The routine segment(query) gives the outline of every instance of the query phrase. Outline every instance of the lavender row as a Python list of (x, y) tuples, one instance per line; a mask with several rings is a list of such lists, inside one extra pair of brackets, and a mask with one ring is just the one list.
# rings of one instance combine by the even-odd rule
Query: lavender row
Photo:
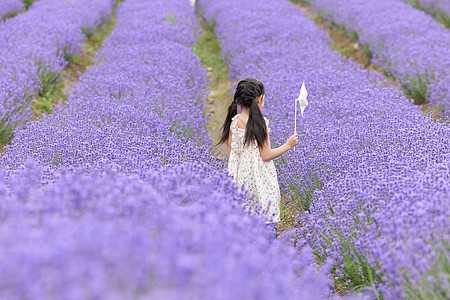
[(0, 117), (2, 127), (10, 126), (12, 130), (21, 125), (31, 117), (29, 107), (32, 100), (32, 95), (43, 93), (60, 79), (60, 73), (67, 65), (71, 57), (82, 50), (82, 42), (87, 39), (82, 30), (93, 30), (105, 20), (110, 18), (112, 8), (115, 3), (115, 0), (100, 0), (96, 1), (84, 0), (69, 1), (47, 0), (42, 0), (36, 2), (25, 12), (14, 18), (7, 19), (4, 23), (0, 24), (0, 69)]
[(0, 8), (0, 21), (7, 15), (13, 14), (18, 12), (23, 8), (24, 4), (22, 1), (18, 0), (3, 0), (1, 5)]
[(450, 2), (447, 0), (405, 0), (403, 1), (423, 10), (430, 14), (434, 17), (441, 21), (448, 27), (450, 26)]
[[(206, 97), (207, 74), (190, 48), (194, 41), (194, 21), (192, 9), (185, 12), (177, 6), (186, 7), (181, 3), (174, 2), (170, 9), (160, 1), (150, 4), (138, 1), (131, 3), (129, 9), (118, 11), (117, 16), (120, 20), (111, 35), (104, 43), (96, 58), (101, 63), (86, 71), (81, 77), (79, 87), (74, 89), (65, 107), (56, 106), (53, 114), (44, 117), (42, 121), (29, 123), (26, 129), (17, 131), (11, 146), (6, 146), (7, 155), (2, 158), (3, 165), (13, 169), (18, 167), (29, 157), (33, 157), (41, 164), (56, 168), (60, 166), (81, 167), (91, 170), (101, 170), (104, 165), (115, 164), (118, 171), (128, 174), (144, 172), (164, 166), (191, 161), (203, 161), (216, 165), (210, 153), (210, 139), (205, 128), (206, 119), (202, 114), (204, 103), (200, 100)], [(149, 15), (148, 9), (162, 11), (158, 14)], [(134, 10), (141, 10), (140, 15)]]
[[(292, 248), (287, 234), (280, 240), (273, 241), (273, 233), (266, 230), (264, 221), (260, 216), (246, 214), (239, 203), (246, 195), (246, 191), (238, 191), (226, 171), (219, 172), (206, 164), (190, 164), (166, 169), (166, 173), (150, 171), (141, 179), (109, 171), (105, 174), (96, 173), (85, 175), (83, 170), (61, 174), (55, 182), (44, 189), (40, 188), (40, 180), (53, 172), (29, 161), (13, 175), (2, 173), (2, 202), (0, 231), (2, 266), (0, 277), (0, 296), (5, 299), (86, 299), (90, 298), (119, 299), (274, 299), (325, 298), (328, 289), (330, 261), (317, 275), (312, 250), (302, 243)], [(170, 194), (188, 197), (193, 194), (195, 202), (188, 202), (182, 205)], [(166, 1), (166, 7), (171, 7), (171, 3)]]
[(310, 4), (320, 13), (322, 17), (345, 28), (348, 33), (356, 33), (361, 43), (370, 49), (371, 61), (383, 68), (397, 79), (405, 90), (414, 100), (415, 104), (420, 104), (427, 100), (436, 105), (445, 114), (449, 114), (450, 104), (450, 93), (447, 85), (450, 67), (450, 32), (444, 26), (422, 11), (416, 9), (402, 1), (395, 0), (369, 1), (353, 1), (349, 3), (345, 1), (313, 0)]
[(297, 232), (307, 238), (319, 257), (333, 257), (337, 262), (335, 266), (342, 283), (351, 287), (362, 286), (373, 288), (387, 298), (406, 298), (405, 294), (428, 290), (422, 280), (432, 273), (437, 286), (431, 286), (431, 293), (438, 295), (446, 285), (448, 277), (438, 259), (449, 256), (445, 245), (431, 253), (430, 247), (449, 241), (449, 222), (446, 204), (450, 195), (448, 172), (450, 163), (450, 130), (448, 126), (433, 122), (410, 104), (405, 95), (389, 85), (385, 77), (364, 70), (355, 63), (330, 50), (331, 40), (291, 3), (285, 1), (247, 2), (247, 10), (240, 10), (238, 0), (222, 3), (203, 0), (199, 2), (207, 19), (215, 20), (215, 31), (222, 42), (223, 56), (230, 64), (232, 78), (256, 77), (266, 85), (266, 101), (263, 112), (270, 120), (272, 148), (282, 145), (294, 131), (294, 100), (298, 95), (301, 84), (304, 80), (310, 96), (304, 119), (298, 113), (299, 144), (296, 151), (291, 150), (275, 161), (282, 194), (291, 199), (291, 206), (303, 212), (299, 217), (300, 227)]
[[(27, 128), (19, 132), (3, 158), (0, 191), (5, 196), (1, 212), (0, 238), (7, 246), (0, 251), (0, 256), (9, 258), (0, 275), (1, 298), (49, 298), (78, 299), (82, 298), (209, 299), (275, 298), (292, 299), (317, 297), (325, 298), (330, 289), (328, 276), (331, 259), (317, 276), (311, 249), (300, 242), (296, 248), (290, 246), (289, 234), (281, 240), (273, 241), (273, 232), (266, 230), (263, 216), (246, 213), (240, 204), (247, 195), (245, 191), (238, 189), (225, 169), (208, 154), (209, 145), (201, 145), (208, 140), (204, 127), (207, 117), (200, 115), (204, 104), (195, 101), (206, 96), (207, 74), (190, 48), (193, 42), (195, 14), (188, 2), (127, 0), (118, 6), (116, 28), (105, 42), (97, 57), (101, 63), (83, 74), (80, 84), (64, 108), (60, 107), (41, 121), (29, 122)], [(190, 126), (192, 133), (184, 132), (184, 126)]]

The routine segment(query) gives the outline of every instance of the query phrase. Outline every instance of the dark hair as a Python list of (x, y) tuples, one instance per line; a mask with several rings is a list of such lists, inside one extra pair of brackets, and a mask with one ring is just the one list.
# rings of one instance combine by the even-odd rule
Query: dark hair
[(249, 116), (246, 127), (246, 132), (244, 142), (244, 146), (256, 140), (257, 144), (261, 149), (268, 135), (265, 121), (258, 105), (255, 100), (256, 97), (265, 95), (264, 85), (258, 80), (251, 78), (247, 78), (240, 81), (237, 86), (233, 101), (228, 108), (228, 113), (223, 125), (220, 130), (222, 130), (222, 136), (219, 142), (214, 146), (216, 146), (228, 140), (232, 119), (237, 113), (237, 105), (241, 105), (243, 107), (249, 108)]

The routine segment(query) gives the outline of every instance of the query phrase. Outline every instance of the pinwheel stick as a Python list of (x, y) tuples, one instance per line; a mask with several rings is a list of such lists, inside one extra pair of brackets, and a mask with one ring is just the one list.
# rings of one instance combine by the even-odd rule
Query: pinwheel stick
[[(297, 112), (297, 100), (299, 99), (295, 99), (295, 120), (294, 124), (295, 122), (294, 129), (294, 134), (296, 134), (296, 122), (297, 116), (296, 118)], [(296, 150), (296, 146), (294, 146), (294, 151)]]

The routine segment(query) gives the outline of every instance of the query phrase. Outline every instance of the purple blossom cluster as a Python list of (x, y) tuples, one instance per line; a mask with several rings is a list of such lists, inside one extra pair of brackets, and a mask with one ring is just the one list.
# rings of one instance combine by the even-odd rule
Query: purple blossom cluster
[(348, 1), (315, 0), (310, 3), (324, 18), (344, 27), (348, 33), (355, 32), (359, 38), (359, 42), (367, 47), (373, 56), (371, 61), (384, 69), (398, 80), (411, 97), (415, 99), (415, 103), (420, 104), (426, 99), (440, 108), (444, 114), (448, 114), (450, 110), (450, 100), (448, 92), (448, 77), (450, 73), (450, 32), (441, 24), (437, 22), (429, 15), (399, 0), (366, 0)]
[[(174, 165), (191, 161), (203, 161), (217, 166), (222, 165), (211, 156), (210, 139), (205, 128), (206, 120), (203, 116), (204, 99), (206, 95), (207, 75), (198, 58), (192, 52), (190, 47), (194, 42), (195, 18), (192, 8), (184, 12), (180, 7), (186, 6), (175, 1), (170, 8), (160, 1), (151, 4), (135, 1), (126, 9), (118, 10), (117, 17), (120, 21), (97, 54), (96, 60), (102, 62), (81, 75), (79, 86), (74, 89), (65, 106), (56, 106), (53, 113), (36, 122), (30, 122), (25, 129), (17, 131), (11, 145), (4, 147), (8, 154), (2, 157), (3, 165), (16, 169), (29, 157), (33, 157), (40, 164), (57, 168), (62, 165), (73, 168), (82, 167), (89, 170), (102, 170), (104, 166), (114, 164), (119, 172), (140, 174), (150, 169), (158, 169), (166, 165)], [(149, 15), (148, 10), (161, 12)]]
[(441, 14), (443, 13), (447, 15), (447, 17), (450, 17), (450, 1), (446, 0), (404, 0), (404, 2), (411, 4), (415, 4), (418, 2), (423, 9), (433, 15), (436, 14)]
[[(244, 10), (238, 0), (218, 3), (210, 0), (201, 0), (199, 4), (208, 20), (214, 20), (216, 34), (222, 40), (223, 58), (230, 64), (231, 78), (256, 77), (266, 85), (266, 100), (263, 113), (271, 121), (271, 148), (281, 146), (294, 131), (294, 100), (298, 95), (303, 80), (307, 86), (309, 103), (302, 117), (297, 115), (299, 142), (296, 151), (291, 150), (275, 161), (281, 193), (290, 198), (292, 207), (300, 210), (298, 234), (305, 237), (320, 258), (331, 257), (336, 260), (336, 274), (351, 286), (364, 286), (373, 288), (387, 299), (417, 298), (424, 289), (423, 280), (435, 276), (436, 285), (429, 287), (433, 296), (444, 294), (450, 278), (445, 266), (440, 265), (439, 257), (448, 260), (450, 231), (448, 204), (450, 197), (449, 181), (450, 153), (450, 129), (447, 125), (434, 122), (410, 103), (403, 93), (392, 87), (386, 79), (377, 73), (368, 73), (356, 63), (330, 50), (330, 38), (295, 6), (287, 1), (247, 1)], [(342, 9), (351, 5), (347, 3)]]
[(116, 27), (97, 54), (97, 65), (86, 71), (64, 107), (56, 106), (54, 112), (40, 120), (28, 122), (26, 128), (19, 130), (2, 158), (0, 173), (0, 219), (1, 257), (8, 257), (2, 264), (0, 276), (0, 299), (77, 299), (94, 298), (117, 299), (326, 299), (332, 289), (329, 276), (332, 259), (328, 259), (318, 271), (311, 248), (302, 239), (292, 248), (292, 231), (275, 240), (272, 232), (266, 229), (264, 216), (247, 213), (241, 205), (248, 192), (236, 186), (223, 164), (211, 156), (211, 142), (204, 129), (207, 116), (202, 115), (207, 83), (207, 73), (191, 49), (196, 28), (194, 12), (188, 1), (168, 0), (160, 1), (128, 0), (118, 5)]
[[(0, 236), (2, 243), (0, 257), (8, 257), (2, 263), (0, 278), (0, 298), (5, 299), (88, 299), (92, 298), (115, 299), (325, 299), (328, 291), (330, 259), (324, 269), (316, 269), (311, 249), (302, 243), (292, 248), (288, 234), (279, 240), (273, 240), (273, 234), (265, 229), (264, 220), (259, 216), (245, 213), (240, 204), (247, 192), (237, 190), (229, 174), (204, 164), (194, 163), (168, 168), (163, 172), (150, 171), (142, 179), (113, 172), (85, 174), (86, 170), (79, 169), (74, 172), (60, 173), (54, 183), (41, 189), (41, 179), (51, 171), (29, 160), (13, 174), (2, 172), (0, 190), (2, 197)], [(170, 198), (167, 189), (185, 195), (197, 189), (196, 202), (182, 208)], [(173, 187), (181, 176), (187, 176), (191, 181), (182, 182)]]
[(93, 30), (105, 20), (110, 18), (114, 0), (99, 0), (95, 1), (87, 0), (66, 1), (52, 0), (41, 0), (36, 2), (25, 12), (0, 24), (0, 76), (0, 119), (3, 126), (11, 125), (13, 130), (30, 118), (29, 106), (32, 100), (31, 96), (36, 94), (42, 90), (44, 86), (53, 84), (60, 79), (60, 73), (68, 64), (68, 58), (81, 51), (83, 41), (87, 38), (83, 33), (83, 29)]
[(18, 0), (3, 0), (0, 7), (0, 22), (2, 22), (2, 18), (6, 15), (16, 13), (20, 11), (23, 8), (24, 4), (22, 1)]

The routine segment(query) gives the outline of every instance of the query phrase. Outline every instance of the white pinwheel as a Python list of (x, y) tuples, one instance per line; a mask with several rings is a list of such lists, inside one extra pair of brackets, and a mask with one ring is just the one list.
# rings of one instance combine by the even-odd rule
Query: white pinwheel
[[(299, 102), (302, 116), (303, 118), (303, 114), (304, 110), (308, 104), (307, 97), (308, 94), (305, 86), (304, 81), (302, 83), (301, 90), (297, 99), (295, 99), (295, 125), (294, 133), (298, 133), (296, 131), (297, 126), (296, 125), (297, 116), (296, 118), (297, 112), (297, 102)], [(294, 149), (295, 151), (295, 146)]]

